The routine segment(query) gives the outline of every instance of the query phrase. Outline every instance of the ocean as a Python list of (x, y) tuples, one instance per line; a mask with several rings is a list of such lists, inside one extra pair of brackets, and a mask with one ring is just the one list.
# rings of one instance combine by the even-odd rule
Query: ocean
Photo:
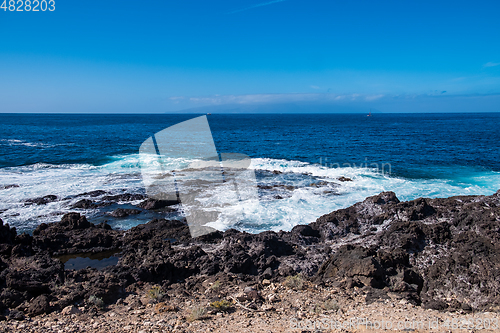
[[(293, 226), (312, 222), (320, 216), (337, 209), (344, 208), (382, 191), (394, 191), (400, 200), (410, 200), (420, 197), (447, 197), (459, 195), (490, 195), (500, 189), (500, 113), (454, 114), (374, 114), (369, 117), (365, 114), (215, 114), (207, 116), (218, 153), (240, 153), (250, 156), (259, 186), (259, 206), (242, 222), (220, 221), (215, 227), (221, 230), (232, 228), (254, 233), (266, 230), (290, 230)], [(19, 230), (30, 232), (39, 224), (58, 221), (65, 212), (78, 211), (86, 215), (91, 222), (106, 221), (116, 228), (127, 229), (156, 217), (154, 212), (112, 219), (107, 213), (118, 206), (128, 207), (139, 202), (129, 202), (108, 207), (74, 210), (70, 205), (82, 198), (79, 194), (101, 189), (111, 194), (130, 193), (145, 193), (140, 166), (139, 147), (145, 140), (161, 130), (199, 115), (179, 114), (0, 114), (0, 219)], [(43, 205), (27, 205), (25, 200), (55, 194), (59, 199)], [(182, 213), (171, 213), (167, 218), (182, 218)]]

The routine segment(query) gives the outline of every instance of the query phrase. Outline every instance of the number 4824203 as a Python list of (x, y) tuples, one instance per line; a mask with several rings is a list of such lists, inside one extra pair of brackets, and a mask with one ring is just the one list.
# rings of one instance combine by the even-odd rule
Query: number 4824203
[(42, 11), (55, 11), (55, 0), (4, 0), (0, 8), (6, 11), (35, 11), (33, 12)]

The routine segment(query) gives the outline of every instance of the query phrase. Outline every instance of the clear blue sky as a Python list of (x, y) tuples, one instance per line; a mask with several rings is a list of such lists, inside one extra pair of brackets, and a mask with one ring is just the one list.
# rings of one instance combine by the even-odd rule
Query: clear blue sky
[(230, 1), (200, 1), (56, 0), (56, 10), (52, 12), (0, 12), (0, 112), (166, 112), (209, 105), (268, 103), (355, 103), (362, 108), (373, 107), (383, 111), (500, 111), (500, 1), (377, 1), (252, 0)]

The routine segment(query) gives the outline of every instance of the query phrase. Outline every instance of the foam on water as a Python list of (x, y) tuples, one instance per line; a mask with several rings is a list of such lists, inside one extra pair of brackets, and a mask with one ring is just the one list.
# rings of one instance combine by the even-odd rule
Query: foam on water
[[(369, 197), (384, 191), (394, 191), (400, 200), (410, 200), (420, 197), (447, 197), (459, 195), (490, 195), (496, 192), (500, 187), (500, 173), (469, 170), (462, 170), (462, 174), (453, 179), (407, 179), (383, 174), (374, 169), (360, 168), (333, 168), (296, 161), (290, 161), (264, 158), (253, 159), (251, 167), (257, 170), (278, 171), (282, 173), (278, 176), (288, 184), (303, 186), (303, 182), (299, 181), (287, 182), (285, 177), (289, 173), (313, 176), (339, 186), (333, 186), (333, 192), (325, 191), (325, 187), (302, 187), (295, 189), (290, 197), (278, 200), (261, 200), (259, 205), (249, 215), (243, 224), (238, 225), (238, 229), (254, 232), (268, 230), (290, 230), (293, 226), (314, 221), (320, 216), (335, 210), (348, 207)], [(210, 225), (218, 229), (226, 229), (232, 226), (230, 220), (220, 220)], [(339, 182), (339, 177), (349, 177), (352, 181)]]
[(53, 144), (49, 144), (41, 142), (27, 142), (22, 140), (14, 139), (0, 139), (0, 145), (15, 146), (35, 147), (38, 148), (49, 148), (57, 146)]
[[(20, 186), (0, 190), (0, 211), (4, 211), (0, 216), (5, 222), (22, 229), (32, 229), (42, 222), (51, 222), (58, 221), (63, 213), (75, 210), (69, 207), (82, 198), (72, 198), (72, 196), (96, 190), (104, 190), (114, 194), (123, 193), (124, 188), (129, 193), (142, 192), (142, 181), (137, 156), (130, 155), (116, 158), (114, 162), (101, 166), (94, 166), (86, 164), (76, 164), (54, 165), (38, 163), (34, 165), (0, 169), (0, 183), (6, 185), (15, 184)], [(28, 199), (46, 196), (47, 195), (56, 195), (60, 200), (42, 205), (27, 205), (23, 203)], [(87, 216), (91, 217), (96, 214), (97, 210), (90, 210), (85, 212)]]
[[(231, 227), (250, 232), (257, 232), (267, 230), (289, 230), (296, 225), (312, 222), (322, 215), (338, 209), (347, 207), (368, 197), (384, 191), (394, 191), (400, 200), (410, 200), (420, 197), (448, 197), (456, 195), (491, 195), (500, 188), (500, 173), (469, 168), (435, 171), (442, 178), (409, 179), (383, 174), (374, 169), (348, 167), (344, 168), (333, 168), (304, 162), (265, 158), (252, 159), (251, 168), (256, 171), (258, 185), (278, 185), (270, 190), (259, 190), (260, 200), (249, 205), (239, 202), (233, 202), (226, 212), (215, 222), (210, 225), (222, 231)], [(42, 163), (26, 166), (0, 169), (0, 185), (16, 184), (20, 186), (0, 190), (0, 216), (3, 221), (24, 230), (32, 229), (42, 222), (52, 222), (60, 220), (61, 214), (76, 210), (69, 207), (81, 198), (71, 197), (79, 194), (96, 190), (104, 190), (113, 194), (122, 193), (145, 193), (140, 170), (141, 162), (138, 154), (116, 156), (111, 163), (100, 166), (81, 164), (51, 165)], [(60, 200), (43, 205), (24, 205), (25, 200), (45, 196), (50, 194), (58, 196)], [(130, 219), (120, 225), (123, 229), (145, 221)], [(99, 215), (99, 211), (96, 209), (83, 211), (91, 220)], [(244, 210), (244, 218), (236, 224), (233, 215)], [(339, 177), (349, 177), (352, 181), (339, 181)], [(442, 174), (453, 174), (453, 177), (443, 178)], [(189, 161), (179, 161), (179, 165), (187, 165)], [(309, 186), (313, 183), (321, 182), (321, 186)], [(211, 201), (205, 197), (200, 202)], [(212, 195), (221, 189), (214, 189)]]

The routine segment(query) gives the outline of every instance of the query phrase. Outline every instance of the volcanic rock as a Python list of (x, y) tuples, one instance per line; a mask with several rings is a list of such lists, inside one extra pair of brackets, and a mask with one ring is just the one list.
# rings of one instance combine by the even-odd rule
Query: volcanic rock
[(140, 214), (141, 212), (140, 210), (134, 209), (127, 209), (119, 208), (110, 213), (108, 214), (111, 216), (119, 218), (128, 217), (126, 216)]
[[(209, 277), (212, 281), (240, 281), (241, 286), (255, 286), (265, 279), (275, 283), (298, 274), (319, 284), (347, 290), (358, 287), (366, 294), (366, 302), (395, 297), (403, 301), (433, 309), (494, 310), (500, 307), (500, 297), (497, 292), (500, 288), (500, 192), (490, 196), (463, 196), (444, 199), (418, 199), (401, 203), (393, 192), (383, 192), (347, 208), (324, 215), (309, 225), (296, 226), (289, 232), (266, 232), (251, 234), (231, 229), (224, 232), (217, 231), (191, 239), (190, 228), (183, 220), (156, 219), (125, 231), (113, 230), (106, 224), (96, 226), (78, 213), (65, 214), (60, 222), (40, 225), (32, 235), (16, 235), (16, 230), (0, 222), (0, 310), (19, 309), (27, 314), (59, 310), (71, 305), (86, 303), (92, 295), (108, 304), (127, 297), (127, 292), (146, 283), (157, 284), (176, 293), (188, 295), (195, 292), (205, 293), (207, 287), (203, 284)], [(51, 255), (73, 253), (96, 252), (121, 249), (117, 265), (98, 270), (90, 268), (78, 270), (64, 270), (64, 265)], [(36, 300), (36, 305), (29, 306), (30, 299)], [(145, 201), (155, 207), (155, 201)]]
[(81, 200), (80, 200), (71, 206), (72, 209), (89, 209), (95, 207), (95, 205), (92, 200), (87, 199), (83, 199)]
[(137, 206), (143, 209), (150, 210), (161, 209), (170, 206), (178, 204), (180, 202), (173, 200), (158, 200), (150, 198), (149, 198), (141, 203)]
[(40, 224), (33, 233), (33, 247), (40, 251), (49, 251), (53, 255), (57, 255), (84, 252), (98, 252), (120, 248), (121, 242), (121, 232), (110, 228), (105, 225), (98, 227), (91, 223), (83, 216), (78, 213), (69, 213), (63, 216), (60, 223)]
[(55, 201), (59, 198), (57, 196), (53, 195), (47, 195), (47, 196), (30, 199), (28, 199), (24, 202), (28, 204), (44, 205), (51, 202)]

